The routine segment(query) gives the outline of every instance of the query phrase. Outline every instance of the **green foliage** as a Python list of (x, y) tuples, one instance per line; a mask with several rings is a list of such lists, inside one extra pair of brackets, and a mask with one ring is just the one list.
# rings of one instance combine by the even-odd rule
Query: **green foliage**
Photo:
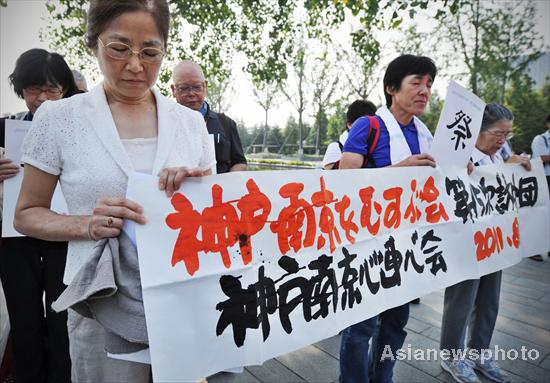
[(512, 147), (515, 152), (531, 152), (530, 146), (534, 136), (546, 131), (545, 120), (550, 110), (550, 82), (546, 83), (545, 88), (536, 91), (533, 87), (533, 81), (526, 74), (513, 79), (510, 87), (506, 93), (506, 105), (511, 109), (514, 114), (514, 136), (512, 140)]
[[(204, 68), (208, 78), (222, 81), (229, 76), (233, 57), (241, 53), (246, 59), (243, 67), (255, 82), (279, 82), (287, 77), (287, 64), (295, 60), (296, 46), (305, 31), (307, 37), (325, 41), (329, 38), (331, 31), (344, 23), (347, 10), (366, 27), (352, 33), (352, 44), (355, 51), (366, 60), (378, 61), (380, 46), (374, 35), (375, 31), (396, 28), (402, 20), (402, 15), (414, 16), (415, 9), (426, 9), (429, 0), (256, 0), (201, 1), (189, 0), (171, 0), (170, 5), (172, 16), (172, 24), (167, 61), (169, 65), (164, 67), (161, 76), (163, 83), (169, 79), (169, 72), (176, 60), (187, 58), (195, 60)], [(73, 67), (91, 67), (84, 41), (88, 0), (48, 0), (46, 4), (52, 19), (48, 33), (54, 41), (52, 48), (63, 52)], [(433, 0), (438, 17), (446, 13), (441, 10), (453, 9), (460, 0)]]
[(512, 78), (521, 74), (530, 63), (538, 58), (543, 48), (542, 39), (535, 28), (536, 24), (535, 4), (532, 0), (514, 1), (460, 0), (460, 11), (441, 18), (440, 22), (443, 35), (452, 45), (454, 49), (450, 54), (457, 61), (462, 61), (466, 66), (468, 70), (470, 89), (476, 94), (487, 101), (504, 102), (505, 88)]
[(421, 117), (422, 120), (431, 132), (434, 134), (437, 127), (438, 120), (442, 110), (444, 102), (444, 100), (440, 98), (436, 91), (431, 96), (428, 103), (425, 113)]
[(327, 136), (324, 142), (326, 144), (336, 141), (340, 138), (339, 137), (346, 125), (345, 115), (347, 107), (342, 101), (336, 102), (334, 113), (328, 117), (327, 126)]

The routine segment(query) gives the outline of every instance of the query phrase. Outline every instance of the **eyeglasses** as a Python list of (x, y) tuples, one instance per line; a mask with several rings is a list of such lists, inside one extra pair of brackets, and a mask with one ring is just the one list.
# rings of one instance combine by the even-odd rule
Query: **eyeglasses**
[(503, 138), (507, 140), (513, 138), (514, 134), (511, 132), (497, 131), (499, 130), (494, 131), (492, 130), (487, 130), (487, 132), (499, 138)]
[(111, 58), (115, 60), (127, 60), (133, 55), (137, 55), (139, 59), (147, 63), (154, 64), (159, 63), (165, 55), (164, 51), (160, 49), (152, 47), (145, 47), (138, 51), (133, 51), (130, 46), (124, 43), (118, 42), (112, 42), (104, 44), (99, 37), (98, 40), (104, 49), (106, 54)]
[(181, 96), (187, 95), (191, 93), (197, 94), (203, 92), (204, 88), (204, 84), (199, 84), (201, 85), (187, 86), (177, 86), (175, 87), (176, 91), (177, 94)]
[(25, 92), (31, 95), (35, 96), (39, 95), (43, 92), (45, 92), (48, 96), (52, 96), (53, 97), (61, 95), (64, 91), (60, 88), (55, 86), (39, 87), (41, 86), (32, 86), (24, 88)]

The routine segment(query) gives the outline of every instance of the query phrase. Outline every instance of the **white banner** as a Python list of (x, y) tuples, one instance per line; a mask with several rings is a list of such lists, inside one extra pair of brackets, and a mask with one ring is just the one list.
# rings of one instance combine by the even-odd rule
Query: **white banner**
[[(5, 158), (11, 159), (16, 164), (21, 165), (21, 171), (15, 176), (3, 181), (4, 189), (3, 196), (2, 233), (2, 237), (18, 237), (23, 235), (15, 230), (13, 223), (16, 205), (23, 178), (23, 165), (21, 161), (21, 146), (25, 136), (31, 126), (32, 122), (30, 121), (7, 119), (5, 121)], [(53, 195), (51, 205), (53, 210), (61, 214), (66, 214), (68, 210), (65, 200), (60, 187), (58, 183)]]
[(181, 190), (169, 200), (157, 187), (158, 178), (137, 174), (129, 179), (128, 197), (144, 206), (147, 224), (136, 226), (138, 250), (154, 380), (162, 382), (192, 381), (230, 367), (256, 364), (334, 335), (347, 326), (435, 290), (515, 264), (523, 257), (550, 250), (550, 220), (548, 191), (541, 161), (533, 161), (533, 169), (530, 173), (516, 165), (479, 167), (469, 178), (465, 170), (421, 167), (327, 171), (313, 170), (232, 173), (186, 180)]

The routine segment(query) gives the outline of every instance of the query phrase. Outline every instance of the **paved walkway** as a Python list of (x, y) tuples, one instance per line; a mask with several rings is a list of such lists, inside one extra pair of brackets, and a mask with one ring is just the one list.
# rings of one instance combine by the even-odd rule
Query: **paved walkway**
[[(499, 363), (511, 376), (513, 382), (550, 382), (550, 258), (545, 256), (544, 262), (537, 262), (527, 259), (504, 271), (499, 314), (492, 344), (508, 350), (513, 349), (521, 350), (524, 345), (528, 350), (537, 349), (539, 356), (534, 360), (506, 360)], [(335, 336), (318, 343), (267, 361), (261, 366), (247, 367), (242, 374), (233, 374), (221, 373), (209, 378), (208, 383), (282, 383), (325, 382), (330, 383), (338, 381), (339, 336)], [(443, 291), (438, 291), (421, 298), (420, 305), (411, 305), (411, 314), (407, 328), (408, 334), (405, 345), (411, 344), (412, 350), (419, 349), (438, 349), (443, 303)], [(408, 383), (453, 382), (449, 375), (442, 370), (437, 361), (398, 361), (394, 373), (394, 383)], [(486, 378), (482, 382), (489, 382)]]

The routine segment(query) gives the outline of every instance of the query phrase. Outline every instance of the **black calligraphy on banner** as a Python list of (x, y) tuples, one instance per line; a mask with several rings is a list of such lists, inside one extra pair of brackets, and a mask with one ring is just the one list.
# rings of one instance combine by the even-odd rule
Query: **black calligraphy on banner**
[(453, 179), (446, 177), (445, 182), (446, 193), (453, 198), (455, 205), (453, 212), (456, 217), (461, 218), (464, 223), (468, 220), (474, 221), (478, 218), (488, 215), (495, 211), (499, 214), (503, 214), (509, 211), (515, 211), (521, 207), (525, 207), (534, 206), (538, 197), (538, 183), (535, 176), (521, 177), (516, 181), (514, 176), (508, 178), (503, 174), (497, 173), (495, 183), (490, 184), (483, 176), (478, 183), (470, 183), (468, 188), (460, 177)]
[(469, 125), (472, 119), (461, 110), (455, 114), (455, 121), (445, 126), (449, 129), (453, 130), (454, 137), (452, 137), (452, 140), (455, 141), (455, 145), (454, 150), (457, 151), (460, 145), (463, 150), (466, 145), (464, 141), (471, 138), (472, 134)]
[[(282, 256), (277, 263), (283, 274), (275, 280), (266, 275), (265, 265), (261, 265), (258, 269), (257, 281), (244, 288), (240, 280), (242, 276), (222, 275), (219, 281), (221, 289), (227, 299), (217, 304), (216, 309), (220, 312), (215, 335), (220, 336), (231, 326), (235, 345), (241, 347), (245, 343), (247, 329), (261, 329), (264, 342), (268, 339), (270, 332), (270, 317), (277, 316), (285, 332), (291, 334), (293, 330), (290, 314), (297, 312), (308, 322), (326, 317), (331, 313), (347, 310), (362, 302), (366, 297), (378, 294), (381, 289), (390, 289), (401, 285), (403, 273), (423, 274), (427, 268), (434, 277), (440, 272), (447, 273), (447, 268), (443, 253), (437, 244), (441, 241), (432, 228), (421, 236), (415, 230), (411, 237), (412, 246), (404, 252), (396, 248), (395, 238), (390, 235), (381, 249), (374, 249), (368, 257), (360, 257), (341, 246), (342, 258), (335, 264), (332, 257), (324, 253), (301, 268), (296, 259), (289, 256)], [(307, 276), (302, 272), (306, 267), (310, 271)], [(341, 276), (338, 281), (335, 266)]]

